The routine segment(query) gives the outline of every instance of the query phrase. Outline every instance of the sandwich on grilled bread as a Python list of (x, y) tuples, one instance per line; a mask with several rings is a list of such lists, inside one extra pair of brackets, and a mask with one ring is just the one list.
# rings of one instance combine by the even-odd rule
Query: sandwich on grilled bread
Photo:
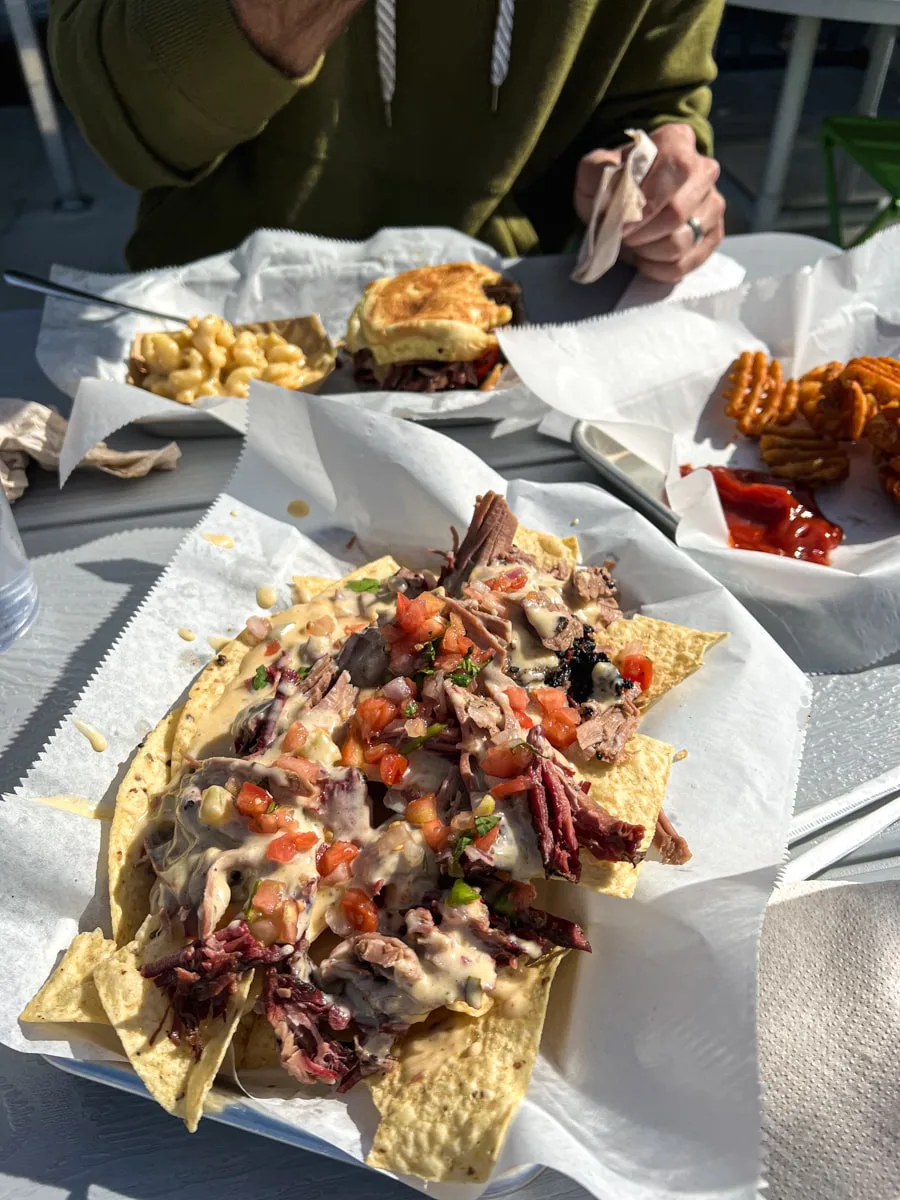
[(516, 283), (478, 262), (457, 262), (414, 269), (393, 277), (381, 278), (369, 284), (350, 318), (346, 338), (358, 382), (386, 390), (434, 392), (450, 389), (487, 389), (495, 385), (504, 363), (494, 330), (522, 320), (520, 289)]

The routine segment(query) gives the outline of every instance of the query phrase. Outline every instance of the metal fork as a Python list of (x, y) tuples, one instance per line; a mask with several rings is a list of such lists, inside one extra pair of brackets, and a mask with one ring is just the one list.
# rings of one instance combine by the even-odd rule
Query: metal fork
[(183, 324), (188, 318), (164, 313), (129, 304), (65, 285), (55, 283), (27, 273), (14, 270), (4, 270), (3, 280), (9, 285), (70, 302), (84, 304), (100, 305), (176, 323)]

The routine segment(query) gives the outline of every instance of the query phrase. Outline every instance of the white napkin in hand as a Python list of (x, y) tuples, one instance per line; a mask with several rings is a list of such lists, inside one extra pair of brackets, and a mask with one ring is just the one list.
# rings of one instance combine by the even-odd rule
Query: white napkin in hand
[(764, 1096), (764, 1131), (769, 1200), (896, 1200), (900, 1195), (900, 881), (865, 884), (802, 883), (777, 890), (766, 914), (760, 957), (760, 1057)]
[(571, 277), (573, 281), (585, 284), (595, 282), (611, 268), (618, 258), (624, 225), (641, 219), (646, 201), (640, 186), (650, 169), (657, 155), (657, 147), (643, 131), (625, 130), (633, 144), (623, 148), (621, 164), (610, 163), (603, 169), (592, 212), (580, 249), (576, 265)]

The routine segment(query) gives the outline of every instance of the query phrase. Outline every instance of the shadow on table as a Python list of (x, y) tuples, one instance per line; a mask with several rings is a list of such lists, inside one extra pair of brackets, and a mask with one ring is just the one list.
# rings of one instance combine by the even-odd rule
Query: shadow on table
[(195, 1135), (188, 1134), (181, 1124), (148, 1101), (65, 1075), (34, 1055), (22, 1055), (0, 1045), (0, 1170), (7, 1178), (1, 1189), (5, 1197), (56, 1195), (82, 1200), (101, 1194), (133, 1200), (165, 1200), (190, 1196), (191, 1200), (222, 1200), (223, 1195), (264, 1200), (289, 1197), (301, 1200), (344, 1194), (363, 1200), (398, 1200), (413, 1195), (406, 1187), (383, 1177), (206, 1120)]
[[(21, 714), (23, 722), (0, 757), (0, 778), (3, 790), (11, 790), (20, 780), (42, 749), (45, 741), (56, 729), (120, 634), (165, 568), (156, 562), (127, 558), (114, 561), (100, 561), (78, 564), (77, 570), (88, 572), (106, 583), (126, 585), (126, 589), (108, 613), (80, 644), (66, 646), (67, 656), (49, 663), (48, 685), (43, 694), (36, 697), (33, 710)], [(40, 614), (31, 631), (3, 656), (2, 675), (10, 681), (34, 672), (34, 647), (38, 639), (52, 640), (58, 631), (43, 626)], [(63, 679), (64, 683), (53, 686), (53, 679)]]

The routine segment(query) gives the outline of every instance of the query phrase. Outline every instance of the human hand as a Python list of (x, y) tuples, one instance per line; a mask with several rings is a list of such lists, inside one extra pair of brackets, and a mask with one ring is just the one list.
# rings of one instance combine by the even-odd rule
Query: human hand
[[(689, 125), (678, 123), (663, 126), (650, 136), (658, 148), (657, 156), (641, 187), (647, 202), (641, 220), (624, 227), (621, 259), (634, 265), (644, 276), (664, 283), (675, 283), (707, 259), (723, 238), (725, 201), (715, 186), (720, 170), (718, 162), (698, 153), (694, 132)], [(577, 213), (586, 224), (590, 219), (595, 195), (603, 166), (621, 161), (621, 150), (596, 150), (582, 159), (577, 170), (574, 201)], [(688, 221), (691, 217), (698, 223), (701, 235), (698, 239)]]
[(725, 201), (715, 185), (720, 173), (718, 161), (698, 153), (694, 131), (689, 125), (678, 123), (663, 126), (650, 136), (658, 148), (658, 155), (642, 184), (646, 204), (641, 220), (624, 228), (622, 259), (631, 263), (645, 276), (663, 283), (674, 284), (705, 261), (724, 238)]
[(248, 39), (263, 57), (287, 75), (293, 77), (304, 75), (310, 71), (330, 44), (342, 31), (349, 19), (365, 0), (231, 0), (231, 5), (239, 25)]

